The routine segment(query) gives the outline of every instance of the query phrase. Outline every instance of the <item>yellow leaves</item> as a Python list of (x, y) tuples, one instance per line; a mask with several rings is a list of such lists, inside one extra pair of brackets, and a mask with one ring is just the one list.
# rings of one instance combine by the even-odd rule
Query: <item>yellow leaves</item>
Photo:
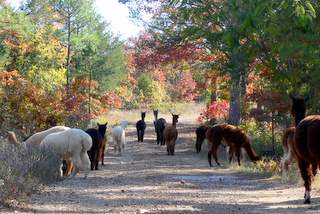
[(57, 69), (51, 68), (45, 69), (41, 67), (33, 66), (32, 67), (27, 74), (27, 78), (44, 90), (48, 91), (52, 91), (53, 90), (57, 87), (65, 84), (66, 82), (66, 70), (63, 68)]

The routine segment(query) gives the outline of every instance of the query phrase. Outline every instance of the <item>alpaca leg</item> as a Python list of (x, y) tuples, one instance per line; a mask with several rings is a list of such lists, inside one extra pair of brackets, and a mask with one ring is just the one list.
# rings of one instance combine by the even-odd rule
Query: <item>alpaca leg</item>
[(220, 166), (220, 163), (218, 162), (217, 151), (219, 145), (214, 145), (213, 148), (212, 154), (214, 158), (217, 165)]
[(95, 165), (95, 170), (98, 170), (99, 160), (99, 153), (98, 153), (96, 158)]
[(160, 139), (159, 132), (156, 132), (156, 139), (158, 146), (160, 143)]
[(175, 155), (175, 144), (173, 144), (172, 147), (172, 155)]
[(241, 148), (240, 147), (236, 147), (235, 150), (235, 152), (237, 159), (239, 167), (241, 165), (240, 162), (241, 152)]
[(104, 164), (104, 155), (105, 149), (105, 145), (104, 145), (101, 152), (101, 160), (103, 166)]
[(212, 164), (212, 152), (210, 149), (208, 152), (208, 162), (210, 167), (214, 166)]
[(233, 157), (233, 148), (231, 147), (227, 147), (227, 149), (226, 149), (228, 153), (229, 164), (230, 163), (231, 164)]
[(304, 199), (304, 203), (306, 204), (310, 204), (311, 202), (311, 198), (310, 194), (311, 188), (311, 181), (312, 173), (311, 164), (305, 161), (300, 159), (298, 162), (299, 167), (301, 175), (304, 181), (305, 190)]
[(142, 130), (141, 133), (141, 142), (143, 142), (144, 138), (144, 130)]
[(85, 175), (84, 178), (87, 178), (90, 171), (90, 161), (88, 156), (86, 152), (82, 152), (80, 155), (81, 160), (82, 164), (81, 163), (82, 167), (82, 171), (83, 170)]
[(314, 177), (316, 176), (318, 167), (317, 161), (316, 163), (315, 161), (312, 165), (312, 173)]
[(81, 161), (80, 155), (74, 155), (72, 158), (72, 162), (74, 166), (74, 168), (72, 172), (70, 177), (72, 178), (78, 173), (80, 169), (82, 164), (82, 159)]
[(141, 130), (137, 129), (137, 134), (138, 142), (140, 142), (140, 131)]

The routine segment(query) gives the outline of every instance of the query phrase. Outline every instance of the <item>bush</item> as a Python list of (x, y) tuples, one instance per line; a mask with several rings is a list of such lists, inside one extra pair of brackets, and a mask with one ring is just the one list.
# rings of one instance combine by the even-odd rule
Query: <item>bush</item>
[(59, 175), (60, 160), (54, 153), (49, 151), (45, 152), (41, 152), (39, 148), (31, 148), (27, 149), (22, 146), (15, 146), (2, 141), (0, 144), (0, 192), (0, 203), (5, 204), (12, 199), (16, 199), (24, 195), (28, 195), (38, 188), (40, 184), (47, 184), (56, 181)]
[[(254, 120), (249, 120), (239, 126), (251, 137), (252, 141), (252, 145), (258, 154), (262, 155), (266, 152), (268, 151), (272, 151), (272, 132), (270, 128), (265, 124), (261, 123), (259, 124)], [(277, 133), (275, 133), (275, 140), (274, 144), (275, 150), (273, 156), (278, 157), (282, 156), (283, 152), (282, 147), (280, 142), (281, 140), (281, 134)]]

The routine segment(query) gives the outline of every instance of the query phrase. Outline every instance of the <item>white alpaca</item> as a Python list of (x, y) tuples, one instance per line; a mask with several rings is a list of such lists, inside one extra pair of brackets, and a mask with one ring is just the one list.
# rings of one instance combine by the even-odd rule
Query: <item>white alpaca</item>
[(61, 132), (53, 133), (44, 138), (40, 145), (41, 150), (53, 149), (51, 150), (61, 157), (61, 160), (69, 160), (73, 163), (74, 167), (71, 177), (74, 177), (76, 173), (80, 170), (85, 172), (85, 178), (86, 178), (90, 169), (90, 161), (87, 152), (91, 148), (92, 144), (92, 140), (90, 136), (85, 132), (79, 129), (72, 128)]
[(8, 139), (9, 143), (11, 143), (15, 145), (22, 145), (26, 148), (32, 146), (39, 146), (41, 142), (44, 138), (50, 134), (63, 131), (70, 129), (69, 127), (61, 126), (55, 126), (53, 127), (48, 129), (40, 132), (38, 132), (29, 137), (29, 138), (21, 143), (19, 143), (14, 132), (9, 131), (8, 134)]
[(126, 121), (122, 121), (120, 125), (121, 126), (117, 126), (112, 129), (112, 135), (114, 147), (114, 151), (117, 152), (117, 150), (120, 154), (120, 156), (123, 150), (124, 152), (125, 144), (125, 130), (128, 124), (128, 122)]

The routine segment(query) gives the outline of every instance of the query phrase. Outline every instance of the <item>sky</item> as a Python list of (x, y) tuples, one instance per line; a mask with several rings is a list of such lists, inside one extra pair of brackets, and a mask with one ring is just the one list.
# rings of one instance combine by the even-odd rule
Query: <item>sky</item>
[[(118, 3), (118, 0), (95, 0), (95, 7), (97, 12), (103, 17), (106, 22), (110, 23), (110, 26), (113, 33), (120, 36), (121, 39), (126, 39), (133, 36), (136, 36), (143, 28), (138, 26), (132, 21), (129, 18), (129, 12), (128, 8), (124, 5), (120, 3)], [(23, 0), (10, 0), (11, 5), (15, 7), (18, 7)]]

